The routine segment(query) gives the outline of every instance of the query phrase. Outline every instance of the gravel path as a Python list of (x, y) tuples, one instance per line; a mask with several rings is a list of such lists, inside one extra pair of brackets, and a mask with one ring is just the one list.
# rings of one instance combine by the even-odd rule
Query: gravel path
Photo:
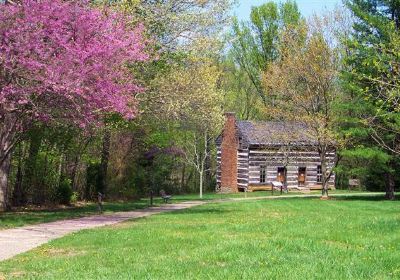
[(144, 217), (159, 213), (189, 208), (203, 204), (206, 202), (198, 201), (190, 201), (177, 204), (167, 204), (160, 207), (155, 207), (144, 209), (125, 212), (119, 212), (110, 214), (96, 215), (81, 218), (66, 220), (62, 220), (54, 222), (40, 224), (0, 231), (0, 261), (10, 258), (18, 254), (28, 251), (49, 241), (83, 229), (87, 229), (115, 224), (126, 220)]

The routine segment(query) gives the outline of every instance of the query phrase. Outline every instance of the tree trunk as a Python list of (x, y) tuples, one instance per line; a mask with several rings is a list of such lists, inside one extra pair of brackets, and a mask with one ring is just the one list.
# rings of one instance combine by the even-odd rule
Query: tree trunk
[(213, 140), (206, 137), (205, 142), (206, 145), (205, 150), (205, 180), (206, 186), (208, 189), (211, 185), (212, 179), (212, 172), (211, 168), (212, 163), (211, 154), (211, 140)]
[(63, 180), (65, 179), (63, 171), (63, 167), (65, 159), (65, 154), (64, 156), (63, 150), (60, 155), (58, 166), (57, 173), (58, 182), (58, 186), (56, 187), (60, 187), (62, 183)]
[(103, 139), (103, 143), (102, 150), (99, 176), (99, 180), (98, 191), (102, 193), (103, 195), (106, 191), (107, 187), (107, 176), (108, 164), (110, 152), (110, 145), (111, 135), (110, 131), (106, 128), (105, 133)]
[(322, 181), (322, 196), (323, 198), (327, 198), (328, 196), (328, 184), (329, 178), (327, 178), (327, 165), (326, 160), (325, 151), (322, 151), (321, 156), (320, 154), (321, 163)]
[(16, 134), (18, 127), (19, 123), (17, 118), (14, 114), (10, 113), (8, 114), (6, 113), (1, 120), (0, 125), (0, 211), (4, 211), (9, 209), (8, 198), (8, 182), (9, 172), (11, 164), (11, 154), (16, 142)]
[(180, 185), (181, 191), (186, 192), (185, 175), (186, 177), (186, 166), (185, 162), (183, 162), (181, 170), (181, 180)]
[(18, 161), (16, 177), (13, 193), (12, 199), (14, 207), (15, 206), (20, 206), (25, 204), (27, 200), (26, 199), (26, 194), (23, 187), (23, 181), (22, 183), (23, 178), (22, 165), (24, 155), (23, 148), (23, 143), (20, 143), (18, 151)]
[(9, 153), (0, 164), (0, 212), (5, 211), (10, 209), (10, 206), (8, 202), (8, 183), (9, 173), (11, 165), (11, 154)]
[(203, 197), (203, 171), (200, 171), (199, 174), (199, 196), (201, 200)]
[(81, 165), (81, 159), (91, 141), (91, 137), (87, 138), (83, 144), (83, 145), (79, 144), (79, 151), (76, 151), (76, 155), (75, 155), (71, 178), (72, 186), (73, 191), (79, 192), (80, 197), (84, 196), (86, 200), (87, 198), (86, 193), (87, 195), (86, 188), (82, 190), (79, 185), (79, 173), (80, 169), (79, 168)]
[(394, 200), (395, 198), (395, 184), (394, 177), (392, 173), (388, 173), (386, 176), (386, 196), (385, 194), (386, 199), (390, 200)]
[(80, 157), (78, 153), (74, 158), (74, 161), (71, 174), (71, 179), (72, 189), (73, 191), (77, 191), (78, 190), (77, 183), (77, 174), (79, 162)]
[(37, 161), (42, 141), (42, 134), (39, 128), (37, 127), (30, 131), (30, 135), (29, 154), (26, 163), (25, 173), (24, 180), (24, 184), (23, 188), (29, 192), (32, 196), (32, 202), (35, 204), (40, 204), (44, 202), (44, 198), (42, 193), (44, 193), (43, 186), (39, 183), (39, 179), (37, 175)]
[(389, 170), (386, 174), (386, 196), (385, 194), (386, 199), (390, 200), (394, 200), (395, 198), (395, 180), (393, 172), (395, 169), (393, 165), (395, 164), (393, 162), (389, 162), (389, 166), (391, 170)]

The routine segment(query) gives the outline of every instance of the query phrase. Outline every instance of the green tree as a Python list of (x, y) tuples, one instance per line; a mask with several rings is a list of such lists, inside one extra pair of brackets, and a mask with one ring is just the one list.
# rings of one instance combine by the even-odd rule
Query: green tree
[(268, 102), (261, 80), (262, 73), (269, 67), (269, 65), (279, 57), (280, 36), (283, 31), (297, 25), (303, 20), (295, 2), (290, 0), (280, 4), (271, 1), (257, 7), (252, 8), (249, 22), (240, 22), (235, 19), (232, 27), (231, 38), (230, 55), (233, 59), (239, 71), (243, 71), (247, 76), (252, 85), (252, 92), (260, 98), (263, 102), (265, 106)]
[(237, 67), (233, 57), (231, 55), (227, 55), (221, 63), (223, 74), (221, 78), (221, 86), (223, 89), (224, 94), (223, 105), (224, 109), (229, 112), (235, 112), (238, 117), (242, 120), (261, 119), (263, 115), (264, 106), (262, 100), (254, 91), (254, 87), (246, 72), (242, 69)]
[(213, 60), (199, 59), (195, 57), (181, 65), (177, 65), (168, 75), (164, 75), (154, 81), (159, 83), (158, 88), (157, 96), (162, 102), (159, 104), (158, 111), (163, 112), (163, 116), (177, 123), (179, 127), (184, 133), (184, 137), (179, 144), (183, 149), (186, 161), (196, 170), (199, 180), (199, 194), (201, 199), (204, 187), (204, 176), (208, 169), (207, 160), (211, 155), (212, 149), (210, 146), (222, 127), (223, 120), (222, 103), (222, 94), (219, 89), (218, 84), (221, 74), (219, 68)]
[(117, 0), (112, 3), (118, 8), (133, 16), (134, 24), (141, 23), (145, 25), (148, 36), (155, 44), (159, 54), (173, 53), (179, 50), (190, 51), (194, 45), (193, 42), (203, 38), (210, 39), (206, 41), (212, 41), (221, 34), (225, 25), (229, 23), (230, 18), (229, 13), (233, 1), (231, 0), (134, 0)]
[(346, 70), (343, 75), (349, 86), (349, 92), (364, 103), (367, 109), (364, 113), (361, 123), (367, 130), (369, 135), (381, 148), (389, 154), (391, 158), (388, 162), (386, 177), (386, 195), (388, 199), (394, 199), (396, 163), (400, 155), (400, 57), (400, 1), (378, 0), (374, 1), (360, 0), (352, 0), (346, 2), (355, 17), (354, 31), (347, 43), (349, 54), (346, 61)]
[[(229, 10), (233, 1), (229, 0), (207, 0), (203, 1), (193, 0), (168, 0), (148, 1), (117, 1), (118, 7), (140, 19), (146, 27), (150, 40), (154, 41), (157, 59), (150, 65), (135, 70), (142, 74), (141, 79), (147, 86), (147, 92), (139, 96), (142, 111), (141, 120), (143, 125), (150, 124), (148, 134), (149, 140), (158, 134), (165, 137), (156, 139), (159, 142), (151, 141), (153, 145), (162, 148), (166, 146), (180, 146), (184, 150), (188, 160), (182, 161), (182, 164), (174, 166), (181, 169), (181, 188), (185, 186), (191, 173), (196, 173), (200, 183), (211, 164), (206, 163), (212, 157), (208, 156), (212, 150), (210, 146), (217, 126), (210, 133), (210, 127), (204, 129), (203, 123), (214, 124), (213, 118), (205, 119), (206, 110), (213, 108), (221, 109), (222, 105), (220, 101), (221, 93), (217, 91), (220, 75), (217, 63), (223, 46), (222, 41), (222, 33), (225, 27), (230, 21)], [(199, 151), (200, 147), (202, 152), (197, 154), (202, 159), (196, 162), (194, 152)], [(165, 127), (171, 128), (174, 133), (166, 133)], [(206, 153), (204, 153), (203, 147), (206, 147)], [(171, 175), (176, 172), (171, 169)], [(161, 168), (159, 161), (157, 168)], [(206, 144), (202, 142), (207, 138)], [(219, 112), (219, 118), (223, 114)]]
[[(329, 180), (333, 173), (333, 169), (329, 168), (330, 164), (328, 154), (336, 151), (344, 143), (336, 131), (336, 113), (334, 108), (340, 97), (340, 93), (337, 83), (340, 62), (339, 49), (332, 44), (330, 29), (331, 25), (325, 24), (325, 20), (316, 17), (308, 24), (304, 24), (286, 31), (282, 37), (282, 44), (280, 50), (281, 58), (272, 64), (264, 74), (264, 84), (267, 96), (274, 100), (275, 107), (270, 106), (266, 109), (273, 119), (298, 122), (306, 126), (302, 133), (306, 134), (315, 141), (318, 152), (322, 170), (322, 195), (327, 197)], [(292, 134), (297, 132), (287, 131), (290, 140)]]

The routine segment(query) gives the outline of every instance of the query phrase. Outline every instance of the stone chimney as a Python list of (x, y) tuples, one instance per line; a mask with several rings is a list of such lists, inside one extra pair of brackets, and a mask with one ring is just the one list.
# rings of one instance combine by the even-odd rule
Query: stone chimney
[(221, 149), (221, 192), (227, 193), (238, 192), (237, 181), (237, 159), (238, 143), (235, 113), (225, 113), (226, 119), (223, 131)]

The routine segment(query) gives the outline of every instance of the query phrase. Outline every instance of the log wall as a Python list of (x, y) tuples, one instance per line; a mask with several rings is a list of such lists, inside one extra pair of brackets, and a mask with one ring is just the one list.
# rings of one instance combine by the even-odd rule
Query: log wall
[[(277, 179), (278, 171), (278, 167), (282, 167), (286, 165), (287, 169), (287, 181), (288, 187), (298, 187), (298, 172), (300, 167), (306, 167), (306, 177), (305, 186), (313, 186), (318, 184), (317, 179), (318, 164), (320, 166), (320, 159), (317, 151), (309, 150), (297, 150), (287, 151), (262, 149), (264, 150), (244, 148), (243, 147), (237, 150), (238, 167), (237, 168), (237, 182), (238, 188), (244, 188), (250, 185), (260, 185), (260, 166), (266, 166), (266, 183), (278, 180)], [(217, 147), (217, 184), (221, 184), (221, 149), (219, 144)], [(335, 153), (331, 153), (327, 155), (328, 159), (328, 170), (333, 167), (335, 158)], [(329, 186), (334, 186), (335, 179), (335, 175), (333, 174), (329, 182)]]
[[(267, 171), (266, 178), (266, 182), (277, 181), (278, 167), (282, 167), (286, 166), (287, 170), (287, 181), (288, 187), (298, 187), (298, 172), (300, 167), (306, 167), (306, 180), (305, 185), (317, 185), (317, 173), (318, 165), (320, 165), (320, 159), (317, 151), (309, 150), (294, 150), (290, 151), (274, 150), (267, 150), (250, 150), (249, 155), (249, 184), (260, 184), (260, 166), (265, 166)], [(328, 169), (332, 168), (334, 164), (335, 156), (334, 152), (327, 155), (328, 159)], [(334, 174), (329, 181), (330, 185), (334, 185)]]

